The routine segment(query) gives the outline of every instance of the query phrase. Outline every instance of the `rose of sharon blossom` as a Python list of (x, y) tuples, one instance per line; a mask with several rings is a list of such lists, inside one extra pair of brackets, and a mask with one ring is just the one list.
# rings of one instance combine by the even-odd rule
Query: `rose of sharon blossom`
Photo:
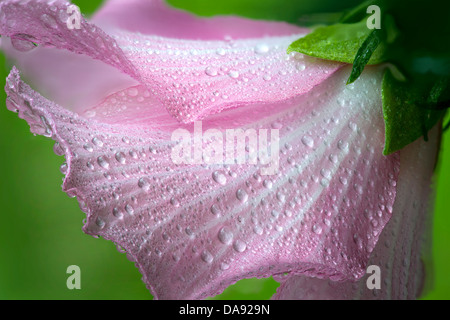
[[(345, 85), (351, 67), (298, 54), (286, 56), (287, 45), (310, 31), (283, 23), (256, 21), (233, 17), (200, 18), (170, 8), (158, 0), (109, 0), (90, 22), (81, 17), (79, 28), (68, 28), (70, 2), (64, 1), (33, 1), (5, 0), (0, 3), (0, 31), (3, 51), (16, 63), (6, 82), (7, 106), (28, 122), (33, 133), (49, 137), (56, 141), (54, 151), (66, 158), (64, 190), (70, 196), (76, 196), (87, 217), (84, 232), (111, 240), (126, 250), (128, 258), (135, 262), (152, 294), (159, 299), (200, 299), (220, 293), (228, 286), (243, 278), (275, 276), (282, 284), (275, 298), (416, 298), (422, 290), (424, 278), (421, 257), (424, 231), (427, 225), (428, 197), (437, 143), (418, 141), (396, 154), (383, 157), (384, 127), (381, 106), (382, 67), (368, 67), (355, 84)], [(198, 161), (174, 163), (171, 152), (181, 143), (172, 139), (173, 132), (180, 129), (191, 133), (200, 120), (203, 133), (210, 129), (224, 134), (229, 129), (253, 130), (260, 133), (257, 149), (261, 149), (261, 132), (279, 133), (277, 169), (273, 174), (264, 174), (264, 163), (209, 163), (205, 150)], [(382, 280), (380, 289), (368, 290), (364, 277), (369, 264), (380, 266)], [(249, 158), (262, 157), (254, 148), (247, 148)], [(436, 131), (430, 134), (430, 141), (437, 141)], [(209, 142), (203, 139), (199, 144), (207, 148)], [(32, 87), (21, 80), (24, 75)], [(269, 138), (267, 148), (274, 147)]]

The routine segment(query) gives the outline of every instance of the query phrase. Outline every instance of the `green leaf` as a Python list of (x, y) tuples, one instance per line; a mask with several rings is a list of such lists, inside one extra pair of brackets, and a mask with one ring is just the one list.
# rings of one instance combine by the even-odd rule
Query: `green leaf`
[[(353, 63), (358, 52), (373, 31), (367, 28), (365, 19), (358, 23), (348, 24), (338, 24), (317, 28), (311, 33), (302, 38), (297, 40), (290, 45), (287, 50), (288, 53), (295, 51), (311, 56), (323, 59), (347, 63)], [(367, 62), (369, 64), (376, 64), (383, 62), (384, 50), (384, 46), (378, 46), (377, 50), (373, 50)]]
[(383, 113), (385, 124), (385, 146), (383, 154), (388, 155), (399, 150), (423, 136), (426, 141), (428, 132), (444, 115), (446, 110), (438, 108), (443, 85), (437, 81), (431, 89), (423, 81), (419, 83), (403, 82), (397, 81), (388, 68), (383, 79), (382, 90), (382, 95)]

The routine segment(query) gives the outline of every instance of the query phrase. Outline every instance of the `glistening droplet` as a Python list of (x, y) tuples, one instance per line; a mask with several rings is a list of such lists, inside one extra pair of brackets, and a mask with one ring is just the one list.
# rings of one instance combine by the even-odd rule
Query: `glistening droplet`
[(307, 136), (303, 136), (301, 140), (304, 145), (308, 147), (313, 148), (314, 146), (314, 141), (312, 137), (305, 135)]
[(220, 184), (221, 185), (225, 185), (227, 181), (227, 180), (226, 176), (222, 173), (218, 171), (214, 171), (216, 172), (213, 172), (212, 177), (215, 182)]
[(17, 50), (21, 52), (28, 52), (36, 48), (37, 46), (36, 44), (32, 42), (33, 37), (28, 35), (23, 34), (19, 34), (11, 37), (11, 43), (13, 47)]
[(237, 199), (243, 203), (245, 203), (248, 199), (248, 195), (246, 191), (242, 189), (238, 189), (236, 193), (236, 195)]

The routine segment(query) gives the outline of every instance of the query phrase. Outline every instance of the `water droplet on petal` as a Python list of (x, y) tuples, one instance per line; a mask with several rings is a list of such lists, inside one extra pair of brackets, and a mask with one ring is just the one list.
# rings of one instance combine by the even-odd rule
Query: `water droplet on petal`
[(118, 208), (114, 208), (113, 211), (113, 215), (118, 218), (122, 218), (123, 216), (123, 214)]
[(125, 164), (126, 160), (125, 155), (123, 152), (119, 152), (115, 154), (115, 158), (119, 163), (124, 164)]
[(46, 27), (51, 28), (55, 28), (57, 27), (57, 23), (55, 19), (52, 17), (46, 14), (43, 14), (40, 19)]
[(138, 95), (138, 89), (136, 88), (130, 88), (128, 91), (128, 95), (132, 97), (134, 97)]
[(99, 165), (105, 169), (108, 169), (109, 167), (109, 163), (104, 157), (100, 156), (101, 157), (98, 157), (97, 161)]
[(60, 169), (61, 173), (65, 175), (66, 173), (67, 175), (68, 167), (67, 163), (65, 163), (61, 165)]
[(236, 193), (236, 195), (237, 199), (243, 203), (245, 203), (248, 199), (248, 195), (246, 191), (242, 189), (238, 189)]
[(36, 44), (30, 39), (34, 39), (33, 37), (25, 34), (18, 34), (20, 35), (15, 35), (11, 37), (11, 43), (13, 47), (17, 50), (21, 52), (28, 52), (36, 48)]
[(228, 73), (228, 74), (230, 77), (235, 79), (239, 77), (239, 72), (233, 70)]
[(220, 268), (220, 269), (224, 271), (228, 269), (229, 269), (229, 265), (226, 263), (221, 263)]
[(97, 45), (101, 48), (105, 48), (105, 45), (103, 40), (100, 36), (95, 39)]
[(221, 48), (220, 48), (216, 50), (216, 54), (221, 55), (219, 56), (224, 56), (226, 53), (225, 49)]
[(349, 144), (346, 142), (342, 140), (339, 140), (338, 144), (338, 148), (343, 151), (348, 151)]
[(270, 49), (268, 45), (263, 43), (259, 44), (255, 47), (255, 53), (260, 54), (264, 54), (268, 52), (269, 52)]
[(103, 229), (104, 228), (106, 223), (105, 222), (104, 220), (99, 217), (96, 220), (96, 225), (101, 229)]
[(330, 179), (331, 177), (331, 171), (327, 169), (323, 168), (320, 172), (323, 177), (327, 179)]
[(211, 213), (215, 215), (219, 215), (220, 211), (217, 205), (215, 204), (213, 204), (210, 209)]
[(96, 146), (101, 147), (103, 146), (103, 142), (98, 138), (96, 137), (92, 139), (92, 143)]
[(279, 129), (283, 128), (283, 124), (279, 122), (275, 122), (271, 124), (271, 127), (274, 129)]
[(218, 75), (218, 71), (217, 68), (212, 67), (208, 67), (205, 69), (205, 73), (209, 76), (213, 77)]
[(214, 259), (212, 255), (209, 251), (206, 250), (202, 252), (201, 257), (202, 260), (207, 263), (212, 263), (212, 262)]
[(172, 197), (170, 200), (171, 205), (176, 206), (174, 207), (179, 207), (180, 204), (178, 200)]
[(150, 188), (150, 183), (147, 178), (140, 178), (138, 182), (138, 187), (144, 190), (144, 191), (148, 191)]
[(299, 63), (296, 65), (296, 69), (299, 71), (303, 71), (307, 68), (306, 67), (304, 63)]
[(319, 234), (319, 236), (322, 232), (322, 227), (319, 225), (313, 225), (312, 229), (314, 233)]
[(246, 249), (246, 245), (243, 241), (239, 240), (238, 240), (234, 242), (233, 247), (235, 251), (240, 252), (244, 252)]
[(261, 235), (263, 234), (263, 230), (262, 227), (258, 226), (255, 226), (253, 229), (254, 233), (259, 234), (257, 235)]
[(264, 180), (263, 185), (265, 188), (270, 189), (272, 188), (273, 184), (271, 180)]
[(129, 204), (128, 203), (125, 207), (126, 212), (131, 215), (135, 214), (134, 213), (134, 208)]

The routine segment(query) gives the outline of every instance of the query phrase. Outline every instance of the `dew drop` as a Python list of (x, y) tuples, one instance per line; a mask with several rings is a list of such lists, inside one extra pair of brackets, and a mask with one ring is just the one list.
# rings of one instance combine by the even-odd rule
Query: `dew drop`
[(271, 124), (271, 127), (274, 129), (279, 129), (283, 128), (283, 127), (282, 123), (278, 122), (275, 122)]
[(60, 144), (61, 143), (56, 142), (54, 146), (54, 150), (55, 154), (56, 154), (60, 156), (64, 155), (65, 153), (64, 149), (62, 147)]
[(333, 155), (334, 154), (330, 154), (329, 157), (329, 161), (336, 164), (338, 161), (338, 160), (337, 156)]
[(255, 226), (253, 229), (254, 233), (260, 235), (264, 234), (263, 233), (263, 231), (262, 227), (258, 226)]
[(92, 143), (96, 146), (101, 147), (103, 146), (103, 142), (98, 138), (96, 137), (92, 139)]
[(179, 207), (180, 204), (178, 200), (172, 197), (170, 200), (171, 205), (176, 206), (174, 207)]
[(312, 230), (314, 233), (320, 235), (322, 232), (322, 227), (319, 225), (313, 225)]
[(355, 184), (354, 186), (354, 190), (357, 192), (362, 195), (364, 192), (363, 187), (361, 185)]
[(270, 49), (268, 45), (263, 43), (259, 44), (255, 47), (255, 53), (260, 54), (264, 54), (268, 52), (269, 52)]
[(67, 163), (65, 163), (61, 165), (60, 168), (61, 173), (65, 175), (66, 173), (67, 175), (68, 167)]
[(243, 203), (247, 202), (248, 198), (248, 195), (246, 191), (242, 189), (238, 189), (236, 193), (236, 195), (237, 199)]
[(296, 65), (296, 69), (299, 71), (303, 71), (307, 68), (306, 67), (304, 63), (300, 63)]
[(308, 147), (313, 148), (314, 146), (314, 141), (312, 137), (308, 136), (303, 136), (301, 140), (304, 145)]
[(226, 53), (225, 49), (221, 48), (220, 48), (216, 50), (216, 54), (221, 55), (219, 56), (224, 56)]
[(323, 168), (324, 169), (321, 169), (320, 173), (322, 176), (323, 177), (327, 179), (330, 179), (331, 177), (331, 171), (327, 169)]
[(229, 269), (229, 264), (225, 263), (222, 262), (220, 266), (220, 269), (224, 271), (228, 269)]
[(138, 182), (138, 187), (144, 190), (144, 191), (148, 191), (150, 188), (150, 184), (147, 178), (140, 178)]
[(339, 180), (341, 184), (346, 185), (347, 185), (347, 178), (343, 177), (340, 177)]
[(103, 229), (104, 228), (106, 223), (105, 222), (104, 220), (99, 217), (96, 220), (96, 225), (101, 229)]
[(279, 192), (277, 192), (276, 196), (279, 201), (281, 202), (285, 202), (286, 197), (285, 196), (283, 193)]
[(201, 255), (201, 259), (205, 262), (208, 263), (212, 263), (214, 259), (212, 255), (209, 251), (205, 250), (204, 250)]
[(128, 95), (132, 97), (136, 97), (138, 94), (138, 89), (136, 88), (130, 88), (128, 91)]
[(217, 205), (215, 204), (213, 204), (210, 209), (211, 213), (215, 215), (219, 215), (220, 211)]
[(90, 110), (85, 112), (85, 116), (88, 118), (92, 118), (96, 116), (96, 111)]
[(208, 67), (205, 69), (205, 73), (209, 76), (214, 77), (218, 75), (218, 71), (217, 68), (212, 67)]
[(118, 152), (115, 154), (115, 158), (119, 163), (124, 164), (125, 164), (126, 160), (125, 155), (123, 152)]
[(263, 185), (265, 188), (270, 189), (272, 188), (273, 184), (271, 180), (264, 180)]
[(129, 204), (128, 203), (125, 207), (126, 212), (131, 215), (135, 214), (134, 213), (134, 208)]
[(230, 77), (235, 79), (239, 77), (239, 72), (233, 70), (228, 73), (228, 74)]
[(55, 19), (52, 17), (46, 14), (43, 14), (40, 19), (46, 27), (51, 28), (55, 28), (57, 27), (57, 23)]
[(95, 41), (97, 45), (101, 48), (105, 48), (105, 45), (103, 40), (100, 36), (96, 38)]
[(222, 173), (218, 171), (214, 171), (216, 172), (213, 172), (212, 177), (215, 182), (220, 184), (221, 185), (225, 185), (227, 181), (227, 180), (226, 176)]
[(226, 245), (231, 244), (233, 238), (233, 234), (225, 227), (224, 227), (222, 228), (221, 228), (218, 234), (219, 241)]
[(113, 211), (113, 215), (118, 218), (122, 218), (123, 216), (123, 214), (118, 208), (114, 208)]
[(338, 148), (343, 151), (348, 151), (349, 144), (346, 142), (342, 140), (339, 140), (338, 144)]
[(21, 52), (28, 52), (36, 48), (36, 45), (31, 41), (32, 37), (28, 35), (22, 34), (20, 35), (16, 35), (11, 37), (11, 43), (13, 47), (17, 50)]
[(108, 169), (109, 167), (109, 163), (104, 157), (100, 156), (101, 157), (98, 157), (97, 161), (99, 165), (105, 169)]
[(236, 240), (233, 245), (234, 250), (238, 252), (244, 252), (246, 249), (246, 245), (243, 241), (239, 240)]

